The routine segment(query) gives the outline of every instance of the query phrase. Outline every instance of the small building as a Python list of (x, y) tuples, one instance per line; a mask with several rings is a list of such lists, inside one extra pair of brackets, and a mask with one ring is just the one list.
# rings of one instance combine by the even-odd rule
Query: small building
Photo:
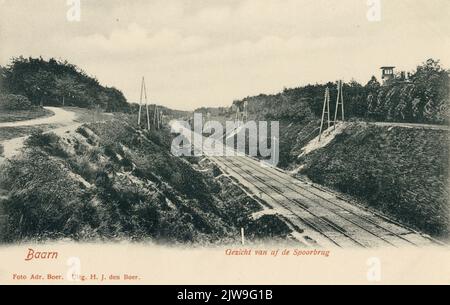
[(395, 67), (393, 66), (385, 66), (380, 68), (382, 71), (382, 77), (383, 85), (387, 83), (395, 78), (395, 74), (394, 71)]

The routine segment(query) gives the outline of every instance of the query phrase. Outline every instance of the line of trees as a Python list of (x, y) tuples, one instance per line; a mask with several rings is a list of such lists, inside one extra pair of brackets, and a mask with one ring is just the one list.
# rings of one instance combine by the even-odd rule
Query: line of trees
[[(429, 59), (415, 70), (407, 81), (398, 76), (385, 85), (381, 85), (374, 75), (365, 86), (353, 80), (344, 84), (345, 111), (348, 118), (363, 118), (369, 120), (426, 123), (445, 124), (449, 123), (450, 72), (443, 69), (438, 60)], [(337, 93), (336, 84), (330, 82), (326, 84), (315, 84), (286, 90), (276, 95), (261, 95), (247, 98), (233, 103), (240, 108), (248, 100), (248, 112), (270, 119), (284, 119), (302, 121), (321, 116), (325, 89), (329, 86), (331, 94), (331, 109), (334, 109)]]
[(100, 107), (106, 111), (122, 111), (128, 109), (128, 104), (122, 92), (115, 88), (102, 86), (97, 79), (89, 76), (82, 70), (66, 61), (59, 61), (53, 58), (46, 60), (42, 58), (27, 58), (19, 57), (13, 58), (10, 65), (6, 67), (0, 67), (0, 90), (5, 94), (21, 95), (27, 97), (34, 105), (69, 106), (74, 106), (86, 108)]
[(368, 114), (376, 118), (387, 120), (428, 123), (449, 123), (449, 117), (450, 81), (449, 71), (444, 70), (437, 60), (430, 59), (416, 68), (418, 69), (413, 73), (408, 81), (402, 81), (401, 78), (396, 78), (386, 85), (373, 90), (368, 94), (367, 99)]

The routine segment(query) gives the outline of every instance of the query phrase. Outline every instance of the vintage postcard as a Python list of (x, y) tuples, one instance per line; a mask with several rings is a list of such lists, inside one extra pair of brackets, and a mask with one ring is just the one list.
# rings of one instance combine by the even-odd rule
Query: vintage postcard
[[(340, 1), (318, 0), (0, 0), (0, 284), (108, 285), (112, 284), (207, 285), (396, 284), (450, 284), (449, 134), (450, 130), (450, 2), (446, 0), (344, 0)], [(276, 299), (276, 290), (236, 290), (220, 293), (182, 289), (172, 300), (208, 302)]]

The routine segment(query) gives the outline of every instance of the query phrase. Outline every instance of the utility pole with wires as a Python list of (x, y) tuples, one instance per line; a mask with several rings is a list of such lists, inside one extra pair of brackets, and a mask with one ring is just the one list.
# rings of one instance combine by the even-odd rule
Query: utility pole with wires
[(343, 88), (343, 84), (342, 80), (339, 80), (338, 83), (338, 89), (336, 107), (334, 121), (334, 129), (335, 131), (337, 122), (339, 107), (341, 107), (342, 122), (343, 121), (345, 120), (344, 111), (344, 103)]
[(144, 87), (144, 76), (142, 79), (141, 85), (140, 100), (139, 105), (138, 122), (138, 127), (140, 127), (141, 121), (142, 104)]
[(156, 127), (158, 130), (161, 129), (161, 116), (160, 114), (161, 110), (159, 108), (158, 106), (156, 115), (157, 119), (157, 122)]
[(161, 112), (158, 107), (159, 106), (155, 105), (154, 110), (154, 112), (153, 123), (156, 129), (160, 129), (161, 127)]
[(243, 121), (245, 124), (248, 120), (248, 101), (245, 101), (243, 105)]
[(325, 121), (325, 117), (327, 117), (327, 125), (329, 129), (330, 127), (330, 122), (331, 124), (330, 117), (330, 91), (328, 87), (327, 86), (325, 93), (323, 108), (321, 121), (319, 137), (319, 143), (321, 140), (322, 134)]
[(138, 128), (139, 127), (141, 126), (141, 122), (142, 110), (143, 102), (145, 101), (146, 110), (147, 122), (147, 127), (149, 131), (150, 129), (150, 121), (148, 103), (147, 92), (146, 88), (145, 79), (143, 76), (141, 86), (140, 102), (139, 105), (138, 124)]
[(160, 130), (162, 128), (164, 124), (163, 119), (164, 119), (164, 115), (163, 111), (159, 111), (159, 126)]
[(235, 122), (239, 125), (240, 119), (240, 109), (238, 105), (236, 108)]
[(146, 101), (146, 106), (147, 122), (147, 128), (149, 132), (151, 130), (150, 123), (149, 108), (148, 104)]

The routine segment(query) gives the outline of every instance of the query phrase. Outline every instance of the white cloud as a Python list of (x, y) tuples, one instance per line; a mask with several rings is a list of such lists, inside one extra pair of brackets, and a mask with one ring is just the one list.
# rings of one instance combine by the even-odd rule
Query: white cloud
[(367, 7), (365, 0), (217, 0), (213, 1), (197, 0), (168, 1), (164, 0), (83, 0), (81, 23), (68, 23), (65, 17), (67, 8), (63, 0), (6, 0), (0, 11), (0, 64), (5, 64), (10, 56), (52, 56), (67, 59), (78, 65), (104, 83), (121, 88), (130, 100), (136, 100), (139, 93), (139, 80), (144, 74), (147, 78), (151, 97), (171, 107), (194, 108), (203, 105), (226, 105), (236, 98), (263, 92), (274, 92), (283, 88), (312, 82), (354, 77), (361, 82), (367, 81), (372, 74), (377, 74), (379, 65), (393, 64), (403, 69), (412, 69), (415, 65), (429, 57), (440, 58), (445, 66), (450, 67), (450, 24), (447, 20), (450, 9), (450, 0), (437, 0), (383, 1), (382, 22), (373, 24), (366, 19)]
[(135, 54), (145, 54), (149, 57), (156, 55), (169, 54), (174, 54), (188, 52), (192, 52), (207, 45), (207, 39), (199, 36), (182, 36), (179, 32), (168, 29), (164, 29), (152, 35), (145, 29), (134, 22), (125, 29), (120, 29), (112, 31), (110, 35), (106, 36), (98, 34), (94, 34), (86, 36), (80, 36), (73, 38), (70, 42), (70, 48), (88, 51), (91, 53), (105, 53), (109, 55), (132, 56)]

